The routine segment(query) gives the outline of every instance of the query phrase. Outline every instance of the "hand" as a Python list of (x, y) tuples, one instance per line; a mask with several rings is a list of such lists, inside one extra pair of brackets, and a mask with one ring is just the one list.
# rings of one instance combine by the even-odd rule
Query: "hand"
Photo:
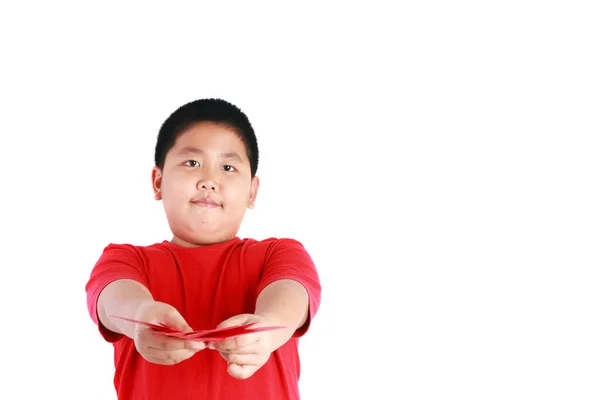
[[(232, 377), (240, 379), (245, 379), (251, 376), (267, 362), (272, 352), (278, 347), (274, 336), (276, 331), (266, 331), (248, 334), (232, 338), (221, 342), (213, 343), (209, 343), (209, 348), (219, 351), (221, 355), (228, 363), (227, 371)], [(253, 322), (258, 322), (251, 327), (271, 326), (277, 324), (261, 316), (252, 314), (242, 314), (229, 318), (218, 325), (218, 328), (223, 328), (240, 325)]]
[[(188, 341), (181, 339), (163, 336), (140, 324), (136, 324), (133, 336), (134, 343), (137, 350), (144, 359), (155, 364), (170, 365), (176, 364), (185, 360), (191, 357), (198, 352), (206, 348), (206, 344), (198, 341)], [(177, 310), (173, 307), (165, 303), (153, 301), (147, 301), (140, 304), (136, 310), (134, 319), (152, 323), (160, 322), (170, 327), (186, 332), (192, 331), (192, 329)]]

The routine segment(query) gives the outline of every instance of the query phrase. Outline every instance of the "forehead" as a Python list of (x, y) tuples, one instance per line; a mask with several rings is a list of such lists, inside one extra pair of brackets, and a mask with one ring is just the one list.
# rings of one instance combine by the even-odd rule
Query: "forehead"
[(181, 133), (177, 138), (173, 147), (168, 153), (175, 154), (180, 153), (186, 149), (195, 148), (207, 152), (230, 153), (238, 153), (244, 160), (248, 161), (246, 147), (243, 141), (234, 129), (224, 124), (219, 124), (211, 122), (200, 122), (190, 126)]

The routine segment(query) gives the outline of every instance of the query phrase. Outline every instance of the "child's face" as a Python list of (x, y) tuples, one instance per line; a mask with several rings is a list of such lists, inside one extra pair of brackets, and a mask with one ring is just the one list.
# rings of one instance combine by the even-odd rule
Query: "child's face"
[(231, 239), (237, 234), (247, 207), (252, 209), (259, 185), (258, 177), (251, 178), (251, 168), (244, 143), (229, 126), (206, 122), (202, 122), (191, 126), (178, 137), (174, 146), (167, 154), (162, 172), (155, 166), (152, 175), (155, 198), (163, 201), (169, 225), (174, 235), (172, 243), (187, 247), (217, 243)]

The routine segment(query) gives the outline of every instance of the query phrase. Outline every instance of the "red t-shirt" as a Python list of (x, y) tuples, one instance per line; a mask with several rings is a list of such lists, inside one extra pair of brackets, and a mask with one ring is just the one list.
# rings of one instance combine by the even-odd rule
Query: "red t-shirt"
[[(306, 331), (320, 304), (321, 288), (318, 275), (312, 260), (301, 243), (292, 239), (268, 239), (261, 241), (235, 238), (225, 242), (203, 247), (185, 248), (166, 241), (145, 247), (113, 244), (108, 245), (93, 269), (86, 287), (88, 307), (91, 317), (98, 326), (102, 336), (114, 346), (115, 373), (114, 382), (119, 399), (127, 400), (134, 399), (252, 399), (269, 400), (299, 399), (298, 383), (300, 371), (298, 340)], [(133, 279), (147, 286), (155, 300), (174, 306), (194, 330), (213, 329), (221, 322), (235, 315), (254, 312), (256, 298), (263, 288), (274, 281), (282, 279), (294, 279), (306, 287), (309, 297), (309, 317), (306, 324), (295, 332), (292, 338), (273, 353), (265, 365), (249, 378), (240, 380), (230, 376), (227, 371), (226, 362), (217, 351), (207, 349), (180, 363), (169, 366), (155, 364), (147, 361), (138, 353), (132, 339), (108, 330), (99, 323), (96, 309), (98, 297), (105, 286), (118, 279)]]

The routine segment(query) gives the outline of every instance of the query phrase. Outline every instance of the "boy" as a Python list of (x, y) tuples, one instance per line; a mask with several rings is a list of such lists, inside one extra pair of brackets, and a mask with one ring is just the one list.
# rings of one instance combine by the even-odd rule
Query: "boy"
[[(162, 200), (168, 222), (173, 235), (172, 240), (145, 246), (108, 244), (94, 268), (86, 287), (89, 313), (103, 337), (114, 345), (116, 369), (114, 383), (119, 399), (299, 399), (298, 381), (299, 377), (298, 339), (306, 332), (319, 307), (321, 290), (318, 274), (309, 255), (300, 243), (291, 239), (243, 240), (236, 236), (247, 208), (253, 208), (259, 186), (257, 141), (252, 127), (245, 114), (234, 105), (220, 99), (202, 99), (185, 104), (170, 115), (160, 129), (156, 145), (152, 182), (155, 200)], [(184, 331), (229, 327), (254, 322), (254, 327), (283, 325), (287, 328), (248, 334), (216, 343), (203, 343), (153, 334), (151, 329), (113, 316), (163, 324)]]

